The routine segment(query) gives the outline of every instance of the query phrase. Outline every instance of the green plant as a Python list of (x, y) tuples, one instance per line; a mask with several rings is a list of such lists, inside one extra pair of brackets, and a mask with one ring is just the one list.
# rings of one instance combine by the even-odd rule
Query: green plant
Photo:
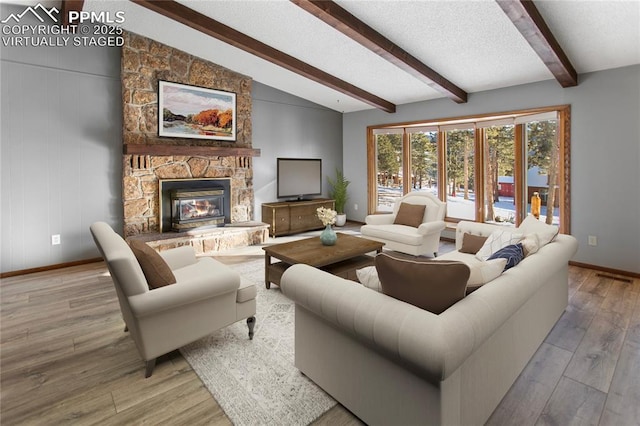
[(336, 169), (336, 177), (334, 181), (329, 177), (326, 178), (331, 188), (329, 193), (331, 198), (335, 200), (335, 204), (336, 210), (338, 214), (344, 214), (344, 210), (348, 197), (347, 192), (347, 188), (351, 181), (346, 180), (343, 173), (340, 170)]

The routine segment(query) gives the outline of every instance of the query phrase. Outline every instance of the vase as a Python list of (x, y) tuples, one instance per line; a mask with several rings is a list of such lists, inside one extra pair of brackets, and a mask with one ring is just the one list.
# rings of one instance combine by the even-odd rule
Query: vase
[(335, 244), (337, 240), (337, 236), (331, 225), (329, 223), (321, 233), (320, 236), (320, 240), (324, 246), (331, 246)]

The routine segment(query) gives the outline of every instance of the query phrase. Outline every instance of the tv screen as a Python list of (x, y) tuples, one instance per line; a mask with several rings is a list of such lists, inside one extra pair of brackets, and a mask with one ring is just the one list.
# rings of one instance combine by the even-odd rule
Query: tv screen
[(322, 191), (322, 166), (321, 159), (309, 159), (277, 158), (277, 198), (290, 198), (303, 199), (308, 196), (313, 195), (320, 195)]

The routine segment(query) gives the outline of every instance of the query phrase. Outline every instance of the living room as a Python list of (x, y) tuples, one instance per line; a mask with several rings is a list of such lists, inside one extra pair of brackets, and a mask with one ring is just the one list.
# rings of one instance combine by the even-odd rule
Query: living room
[[(261, 222), (260, 204), (276, 201), (276, 159), (280, 157), (321, 158), (324, 174), (329, 175), (339, 168), (351, 182), (346, 212), (350, 222), (364, 222), (369, 203), (367, 173), (367, 126), (484, 114), (557, 105), (571, 104), (571, 233), (578, 241), (578, 252), (572, 260), (577, 264), (637, 279), (640, 274), (640, 200), (636, 184), (640, 181), (640, 100), (640, 64), (636, 62), (629, 65), (579, 74), (579, 85), (564, 89), (553, 79), (471, 93), (467, 103), (458, 104), (444, 98), (400, 104), (394, 115), (373, 108), (343, 113), (252, 80), (249, 93), (251, 115), (243, 147), (259, 150), (259, 156), (251, 156), (251, 176), (247, 184), (253, 191), (244, 218)], [(106, 221), (116, 229), (125, 230), (123, 203), (123, 130), (126, 126), (122, 86), (122, 49), (118, 47), (11, 47), (2, 45), (2, 195), (1, 272), (5, 278), (19, 272), (31, 272), (73, 265), (100, 258), (88, 228), (94, 221)], [(2, 3), (2, 17), (25, 10), (23, 5)], [(589, 236), (597, 236), (597, 245), (588, 245)], [(58, 235), (61, 244), (52, 245), (51, 236)], [(141, 373), (132, 367), (131, 376)]]

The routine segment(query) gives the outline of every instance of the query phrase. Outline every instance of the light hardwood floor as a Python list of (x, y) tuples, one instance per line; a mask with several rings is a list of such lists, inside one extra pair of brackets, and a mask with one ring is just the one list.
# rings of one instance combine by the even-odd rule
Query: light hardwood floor
[[(204, 424), (227, 425), (231, 422), (180, 354), (176, 351), (160, 360), (151, 378), (144, 379), (144, 367), (129, 336), (125, 332), (113, 286), (103, 262), (0, 280), (0, 369), (0, 424), (5, 425), (99, 424)], [(565, 425), (574, 424), (629, 425), (640, 424), (640, 279), (630, 283), (599, 276), (597, 271), (570, 266), (570, 305), (553, 330), (488, 421), (489, 425)], [(362, 424), (339, 404), (317, 420), (315, 424), (334, 425)], [(243, 262), (255, 256), (239, 255), (216, 257), (227, 263)]]

